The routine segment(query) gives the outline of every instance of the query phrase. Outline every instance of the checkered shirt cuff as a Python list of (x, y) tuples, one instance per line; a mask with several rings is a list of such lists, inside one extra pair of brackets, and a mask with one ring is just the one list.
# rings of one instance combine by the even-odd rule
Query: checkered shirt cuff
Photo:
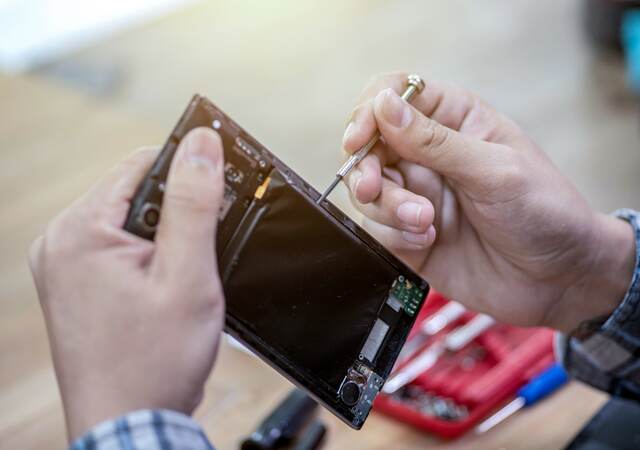
[(69, 450), (214, 450), (200, 426), (191, 418), (178, 412), (166, 410), (142, 410), (129, 413), (116, 419), (103, 422), (96, 426), (83, 436), (74, 442)]
[(584, 323), (567, 338), (562, 340), (561, 349), (563, 365), (572, 376), (614, 395), (630, 398), (640, 399), (640, 225), (640, 213), (627, 209), (622, 209), (613, 213), (618, 217), (629, 222), (634, 229), (636, 241), (636, 251), (635, 268), (630, 287), (622, 301), (611, 316)]

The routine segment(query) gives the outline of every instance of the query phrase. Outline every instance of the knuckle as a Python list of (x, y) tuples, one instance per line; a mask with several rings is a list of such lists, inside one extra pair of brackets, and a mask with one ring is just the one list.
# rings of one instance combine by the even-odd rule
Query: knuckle
[[(109, 223), (112, 211), (110, 202), (100, 202), (92, 204), (86, 204), (66, 216), (64, 221), (59, 224), (56, 228), (57, 232), (62, 234), (69, 235), (70, 242), (80, 243), (84, 241), (84, 236), (88, 236), (93, 239), (103, 235), (105, 230), (105, 224)], [(73, 234), (70, 230), (74, 230)]]
[(431, 120), (426, 120), (422, 128), (422, 135), (419, 143), (419, 147), (423, 152), (428, 153), (432, 157), (437, 157), (439, 154), (444, 153), (449, 143), (449, 135), (446, 129), (435, 121)]
[(48, 223), (42, 235), (36, 238), (32, 243), (29, 249), (29, 262), (35, 267), (42, 263), (41, 260), (49, 258), (56, 260), (76, 258), (84, 249), (97, 243), (104, 243), (109, 229), (107, 225), (110, 221), (111, 213), (107, 204), (103, 203), (76, 202), (61, 212)]
[(394, 212), (399, 206), (407, 201), (413, 201), (413, 198), (408, 196), (406, 191), (404, 189), (397, 187), (393, 187), (395, 188), (387, 189), (387, 195), (382, 197), (382, 206), (390, 213)]
[(104, 206), (96, 206), (98, 207), (83, 208), (76, 210), (67, 210), (51, 221), (47, 226), (44, 233), (44, 237), (41, 242), (42, 246), (40, 252), (45, 253), (55, 259), (75, 257), (84, 243), (96, 241), (104, 231)]
[(437, 125), (432, 125), (430, 129), (431, 129), (431, 146), (437, 148), (444, 148), (448, 145), (449, 135), (444, 127)]

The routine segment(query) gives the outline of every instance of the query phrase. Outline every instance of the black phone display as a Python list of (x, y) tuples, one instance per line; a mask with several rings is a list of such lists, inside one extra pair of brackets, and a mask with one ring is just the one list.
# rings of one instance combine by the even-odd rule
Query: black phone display
[(170, 164), (181, 139), (193, 128), (210, 127), (219, 133), (223, 141), (225, 166), (225, 189), (217, 236), (217, 256), (226, 302), (226, 331), (238, 339), (269, 364), (355, 429), (361, 428), (376, 396), (390, 372), (428, 291), (428, 284), (389, 252), (330, 202), (315, 204), (320, 194), (206, 98), (195, 95), (134, 197), (125, 226), (126, 230), (147, 239), (153, 239), (160, 218), (164, 188)]

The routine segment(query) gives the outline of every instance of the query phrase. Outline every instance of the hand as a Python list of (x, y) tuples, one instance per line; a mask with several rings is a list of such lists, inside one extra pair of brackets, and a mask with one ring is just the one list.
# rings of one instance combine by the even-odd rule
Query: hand
[(86, 194), (56, 217), (31, 247), (30, 262), (47, 327), (54, 364), (65, 411), (69, 435), (73, 439), (101, 421), (138, 409), (153, 408), (171, 409), (190, 414), (200, 402), (204, 383), (215, 360), (224, 318), (224, 300), (218, 275), (214, 240), (223, 189), (223, 157), (221, 139), (212, 130), (198, 129), (188, 134), (182, 142), (173, 161), (167, 184), (161, 220), (155, 242), (144, 241), (122, 229), (134, 191), (157, 155), (156, 150), (141, 150), (126, 159)]
[(582, 321), (610, 313), (620, 302), (631, 280), (635, 253), (633, 231), (627, 223), (595, 212), (534, 142), (513, 122), (470, 93), (444, 84), (427, 82), (424, 91), (409, 105), (396, 94), (404, 89), (406, 74), (393, 74), (376, 78), (364, 91), (345, 133), (343, 147), (350, 154), (365, 144), (378, 127), (383, 139), (349, 176), (348, 183), (354, 203), (364, 215), (364, 227), (429, 281), (434, 288), (476, 310), (485, 312), (503, 321), (520, 325), (544, 325), (567, 331), (573, 329)]

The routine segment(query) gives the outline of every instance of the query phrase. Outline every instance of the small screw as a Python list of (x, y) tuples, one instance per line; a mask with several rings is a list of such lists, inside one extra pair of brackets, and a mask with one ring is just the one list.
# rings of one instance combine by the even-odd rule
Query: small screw
[(419, 76), (415, 74), (409, 74), (407, 78), (407, 85), (412, 86), (414, 86), (417, 91), (420, 92), (424, 89), (425, 85), (425, 83), (420, 76)]

